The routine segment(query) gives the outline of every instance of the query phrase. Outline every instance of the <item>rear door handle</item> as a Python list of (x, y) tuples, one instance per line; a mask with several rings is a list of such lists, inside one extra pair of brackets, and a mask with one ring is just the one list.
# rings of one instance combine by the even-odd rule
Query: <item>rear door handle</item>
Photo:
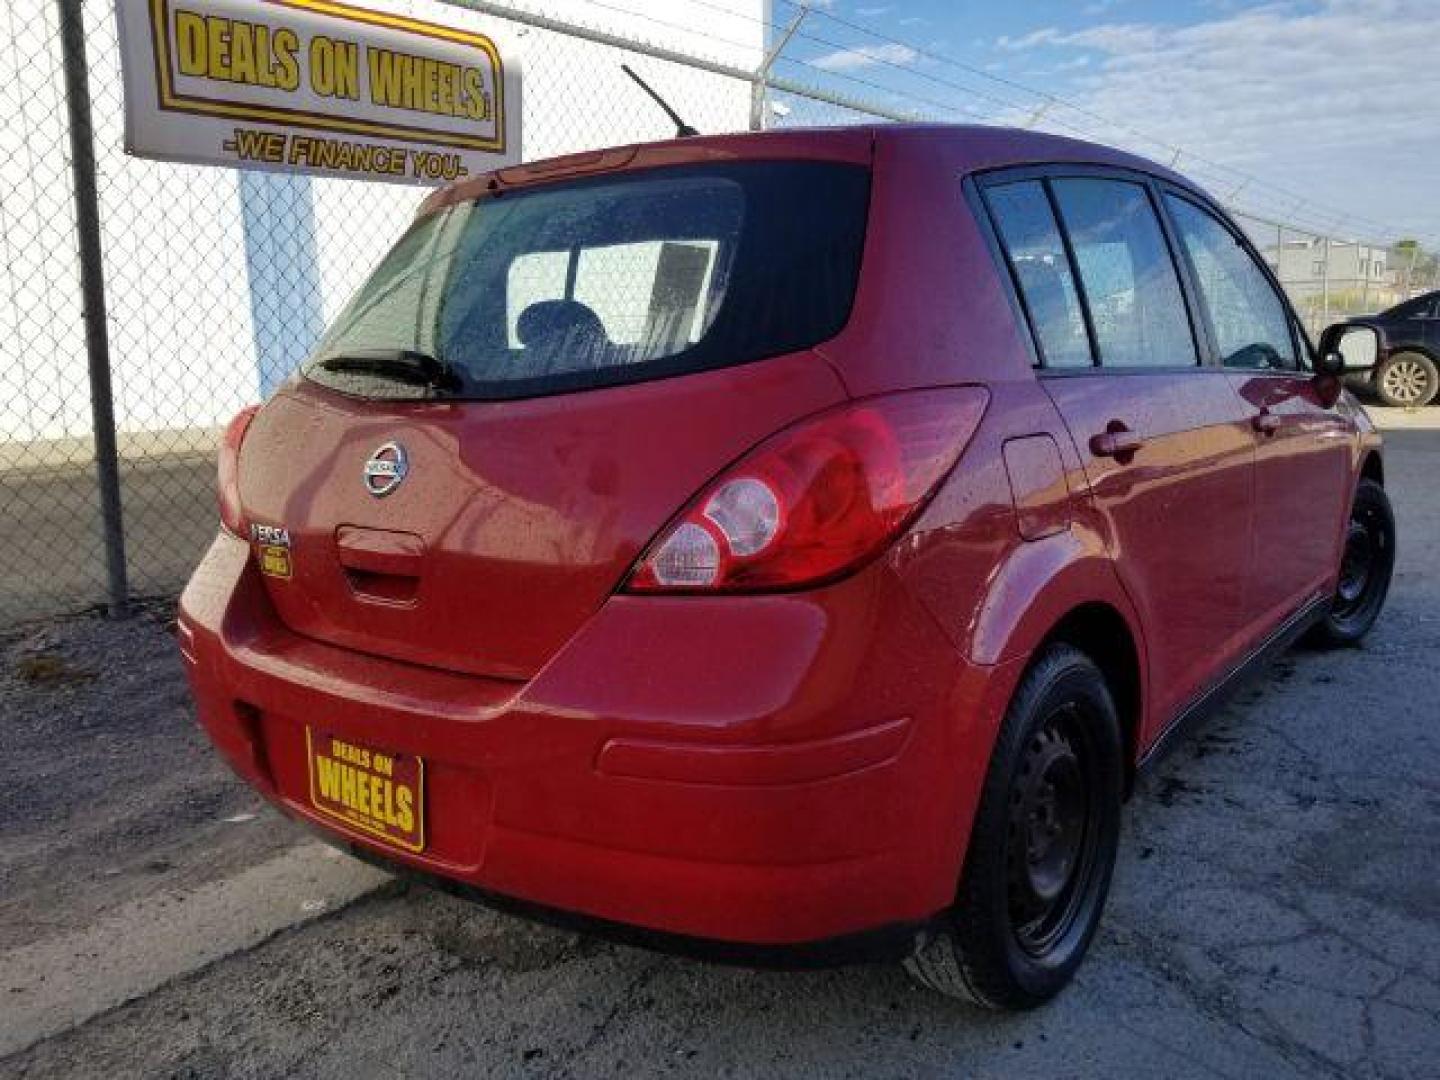
[(1272, 413), (1269, 409), (1262, 407), (1261, 411), (1252, 418), (1252, 426), (1256, 432), (1272, 437), (1281, 427), (1281, 417)]
[(1111, 421), (1106, 431), (1092, 436), (1089, 443), (1092, 454), (1098, 457), (1105, 457), (1117, 459), (1123, 463), (1133, 456), (1144, 444), (1144, 439), (1137, 433), (1130, 430), (1122, 421)]

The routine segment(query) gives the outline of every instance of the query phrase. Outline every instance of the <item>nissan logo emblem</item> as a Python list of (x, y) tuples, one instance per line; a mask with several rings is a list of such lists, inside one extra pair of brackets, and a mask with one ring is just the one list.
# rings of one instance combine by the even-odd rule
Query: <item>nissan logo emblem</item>
[(405, 480), (409, 470), (407, 453), (399, 443), (391, 442), (383, 445), (373, 452), (363, 467), (363, 481), (367, 491), (373, 496), (378, 498), (390, 494)]

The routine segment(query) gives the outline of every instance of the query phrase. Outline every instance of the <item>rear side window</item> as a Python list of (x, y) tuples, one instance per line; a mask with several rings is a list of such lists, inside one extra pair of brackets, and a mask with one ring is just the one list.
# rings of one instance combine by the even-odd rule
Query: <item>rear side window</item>
[(1052, 181), (1056, 201), (1073, 250), (1081, 284), (1090, 314), (1103, 367), (1165, 367), (1198, 365), (1198, 356), (1176, 270), (1154, 209), (1143, 186), (1128, 181), (1091, 178), (1062, 178)]
[(433, 396), (437, 391), (321, 367), (326, 358), (385, 350), (416, 351), (442, 359), (461, 379), (450, 397), (507, 398), (627, 382), (739, 363), (810, 347), (838, 334), (848, 318), (857, 283), (868, 207), (869, 170), (860, 166), (814, 162), (749, 162), (697, 167), (675, 167), (508, 192), (447, 209), (418, 221), (381, 264), (324, 337), (306, 370), (308, 377), (349, 392), (375, 396)]
[(991, 186), (986, 192), (987, 201), (1038, 341), (1044, 365), (1050, 368), (1091, 367), (1092, 356), (1081, 306), (1060, 232), (1042, 183), (1032, 180)]
[(1293, 370), (1299, 366), (1294, 337), (1286, 307), (1262, 270), (1234, 234), (1212, 215), (1186, 199), (1167, 194), (1166, 200), (1171, 217), (1193, 269), (1224, 366), (1241, 368)]

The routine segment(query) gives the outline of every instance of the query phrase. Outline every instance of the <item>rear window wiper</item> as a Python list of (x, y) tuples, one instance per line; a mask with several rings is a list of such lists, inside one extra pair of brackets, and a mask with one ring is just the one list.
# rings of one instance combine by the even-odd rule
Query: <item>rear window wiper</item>
[(391, 379), (411, 385), (428, 387), (445, 391), (457, 391), (463, 387), (463, 380), (455, 369), (442, 359), (419, 351), (403, 349), (372, 349), (348, 351), (325, 357), (317, 365), (326, 371), (365, 374)]

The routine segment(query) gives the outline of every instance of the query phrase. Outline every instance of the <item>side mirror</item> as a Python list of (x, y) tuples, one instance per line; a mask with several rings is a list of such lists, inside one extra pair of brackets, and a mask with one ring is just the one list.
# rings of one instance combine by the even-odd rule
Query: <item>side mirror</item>
[(1378, 362), (1381, 344), (1379, 332), (1372, 326), (1352, 323), (1332, 324), (1323, 331), (1318, 345), (1315, 368), (1318, 375), (1335, 377), (1370, 370)]

